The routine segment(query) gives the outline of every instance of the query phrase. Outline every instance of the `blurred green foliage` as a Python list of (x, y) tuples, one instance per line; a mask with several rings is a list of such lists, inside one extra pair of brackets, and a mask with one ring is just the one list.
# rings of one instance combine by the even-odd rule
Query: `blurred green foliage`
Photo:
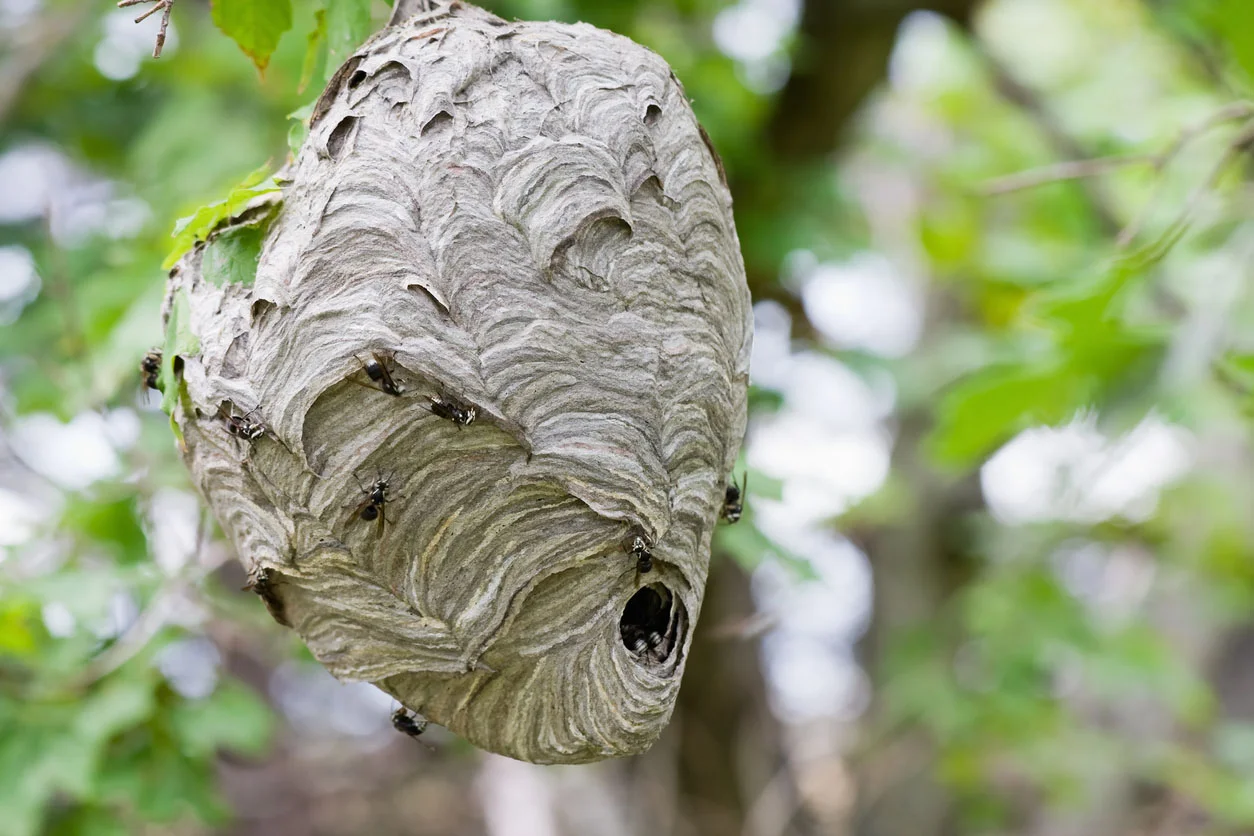
[[(917, 202), (898, 244), (928, 277), (927, 298), (946, 310), (907, 358), (858, 357), (806, 337), (866, 376), (888, 371), (898, 384), (898, 413), (925, 415), (921, 452), (938, 473), (968, 477), (1017, 431), (1088, 415), (1113, 438), (1153, 414), (1191, 429), (1204, 464), (1163, 494), (1147, 517), (1014, 523), (980, 508), (960, 520), (971, 571), (931, 622), (896, 629), (874, 674), (879, 703), (864, 726), (869, 748), (902, 730), (925, 733), (938, 751), (937, 774), (956, 794), (968, 829), (1006, 827), (1025, 793), (1048, 807), (1090, 807), (1115, 775), (1169, 789), (1224, 828), (1254, 828), (1254, 725), (1225, 711), (1202, 652), (1169, 623), (1174, 607), (1207, 636), (1250, 620), (1254, 605), (1254, 526), (1248, 443), (1254, 402), (1248, 144), (1250, 109), (1187, 137), (1184, 133), (1248, 94), (1254, 73), (1254, 6), (1244, 0), (1037, 2), (1072, 58), (1031, 79), (1037, 100), (1008, 101), (1004, 76), (1015, 57), (991, 54), (996, 32), (975, 36), (948, 24), (929, 43), (929, 77), (895, 81), (877, 106), (906, 116), (869, 121), (849, 136), (850, 161), (776, 161), (766, 134), (774, 93), (749, 86), (742, 68), (716, 48), (710, 28), (722, 0), (506, 0), (483, 4), (506, 16), (590, 21), (626, 34), (659, 51), (675, 68), (736, 184), (787, 196), (785, 212), (749, 200), (735, 206), (749, 270), (779, 278), (787, 255), (800, 247), (825, 260), (884, 245), (854, 182), (860, 165), (908, 177)], [(176, 397), (170, 358), (193, 339), (176, 301), (161, 335), (162, 270), (274, 184), (266, 179), (302, 141), (302, 121), (321, 84), (387, 14), (386, 4), (357, 0), (232, 0), (176, 4), (177, 47), (114, 80), (97, 66), (111, 4), (47, 0), (27, 27), (49, 50), (1, 118), (0, 151), (49, 146), (109, 191), (108, 214), (142, 206), (130, 226), (73, 232), (67, 207), (0, 225), (0, 244), (29, 251), (43, 286), (0, 331), (6, 434), (20, 417), (46, 412), (64, 423), (84, 413), (137, 409), (140, 430), (114, 474), (81, 488), (12, 460), (49, 512), (35, 515), (33, 534), (0, 543), (0, 834), (136, 833), (147, 823), (224, 823), (230, 815), (214, 786), (217, 751), (262, 754), (275, 720), (261, 695), (224, 673), (208, 695), (181, 694), (160, 671), (159, 654), (218, 619), (270, 625), (257, 606), (245, 615), (194, 560), (172, 568), (155, 559), (153, 497), (188, 488), (165, 420), (138, 388), (137, 361), (152, 346), (164, 343), (166, 398)], [(1078, 543), (1134, 550), (1153, 576), (1148, 589), (1117, 618), (1067, 587), (1057, 568), (1060, 552)], [(1059, 132), (1093, 159), (1142, 154), (1141, 164), (1099, 166), (1093, 176), (990, 196), (993, 179), (1060, 161)], [(910, 526), (931, 496), (910, 473), (894, 473), (882, 491), (833, 525)], [(772, 555), (811, 577), (806, 561), (771, 542), (753, 524), (752, 500), (742, 525), (719, 532), (720, 548), (749, 567)], [(260, 240), (247, 228), (210, 245), (210, 280), (251, 282)], [(172, 590), (193, 595), (206, 612), (199, 621), (159, 620), (150, 637), (115, 615), (119, 598), (144, 615), (166, 605)], [(753, 413), (767, 416), (785, 404), (781, 393), (754, 388)], [(755, 500), (778, 498), (781, 485), (755, 470), (749, 487)], [(1217, 313), (1205, 281), (1231, 284)], [(1155, 733), (1140, 734), (1131, 716), (1154, 718)]]

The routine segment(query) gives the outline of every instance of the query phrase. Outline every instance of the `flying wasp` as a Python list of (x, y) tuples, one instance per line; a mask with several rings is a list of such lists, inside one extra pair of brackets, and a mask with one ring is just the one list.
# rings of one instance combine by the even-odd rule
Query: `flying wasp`
[(734, 524), (740, 520), (743, 509), (743, 500), (746, 494), (748, 474), (745, 470), (742, 483), (738, 485), (734, 480), (726, 486), (724, 501), (721, 510), (721, 517), (730, 524)]
[(382, 391), (397, 398), (403, 394), (403, 389), (397, 384), (388, 367), (387, 360), (378, 353), (372, 352), (369, 360), (362, 362), (359, 357), (357, 361), (361, 364), (369, 379), (377, 384)]
[(429, 396), (431, 403), (430, 410), (438, 416), (451, 421), (460, 428), (471, 424), (477, 416), (476, 408), (448, 395)]

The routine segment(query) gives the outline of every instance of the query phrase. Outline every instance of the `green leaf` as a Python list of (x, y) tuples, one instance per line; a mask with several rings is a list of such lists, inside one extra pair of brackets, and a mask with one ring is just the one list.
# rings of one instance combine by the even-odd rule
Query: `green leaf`
[(119, 495), (98, 495), (90, 498), (71, 494), (58, 526), (63, 533), (76, 535), (88, 550), (110, 553), (117, 562), (132, 564), (148, 560), (146, 535), (139, 520), (134, 493), (126, 490)]
[(269, 162), (253, 172), (242, 182), (231, 190), (226, 199), (200, 208), (191, 216), (180, 219), (176, 224), (173, 235), (175, 243), (161, 266), (167, 271), (174, 266), (185, 253), (192, 249), (196, 242), (206, 240), (211, 232), (227, 220), (242, 212), (253, 199), (259, 196), (278, 191), (279, 187), (272, 177), (267, 177), (266, 173), (269, 169)]
[(174, 371), (174, 358), (186, 354), (196, 354), (199, 350), (199, 340), (191, 330), (190, 317), (190, 300), (185, 289), (180, 289), (175, 297), (167, 324), (160, 377), (161, 389), (163, 393), (162, 408), (167, 414), (171, 414), (178, 395), (179, 382)]
[(938, 411), (938, 421), (929, 439), (929, 445), (934, 455), (943, 462), (960, 465), (971, 463), (1016, 432), (1034, 423), (1048, 423), (1064, 419), (1078, 406), (1077, 399), (1082, 382), (1064, 368), (1035, 369), (1003, 366), (980, 373), (958, 384), (943, 398)]
[(242, 51), (251, 58), (259, 71), (264, 71), (281, 37), (292, 25), (292, 15), (291, 0), (212, 0), (212, 19), (219, 29), (235, 41)]
[(171, 722), (185, 753), (193, 757), (208, 758), (219, 749), (228, 749), (242, 754), (259, 755), (267, 750), (273, 728), (273, 715), (265, 703), (246, 687), (233, 681), (226, 681), (208, 698), (179, 705), (172, 713)]
[(291, 155), (294, 159), (298, 155), (308, 133), (308, 126), (316, 101), (310, 103), (288, 115), (288, 119), (293, 121), (288, 133), (288, 143)]
[(202, 265), (202, 276), (216, 286), (222, 287), (226, 282), (251, 287), (255, 279), (264, 231), (258, 226), (241, 226), (228, 229), (211, 237), (205, 248)]
[(318, 70), (319, 65), (325, 66), (327, 62), (327, 34), (326, 13), (325, 9), (317, 9), (314, 14), (315, 26), (308, 36), (306, 51), (303, 61), (301, 75), (297, 90), (298, 93), (304, 93)]
[(372, 33), (371, 4), (370, 0), (331, 0), (326, 16), (326, 36), (328, 51), (327, 69), (333, 73)]
[(153, 735), (141, 745), (131, 746), (120, 752), (111, 752), (110, 768), (100, 775), (100, 797), (132, 807), (139, 816), (147, 820), (161, 822), (173, 821), (190, 812), (209, 824), (221, 824), (230, 815), (218, 796), (211, 766), (206, 760), (184, 757), (165, 734)]
[(29, 598), (20, 598), (10, 590), (6, 590), (5, 596), (0, 597), (0, 657), (30, 657), (38, 647), (34, 631), (40, 619), (40, 615), (38, 602)]
[(119, 672), (100, 685), (83, 705), (75, 721), (75, 733), (84, 739), (102, 742), (145, 721), (152, 715), (155, 705), (153, 693), (154, 683), (153, 677), (131, 672)]
[(82, 806), (59, 815), (50, 823), (45, 836), (128, 836), (129, 832), (125, 824), (119, 821), (117, 811), (95, 806)]
[(1196, 2), (1183, 4), (1185, 9), (1191, 9), (1201, 20), (1227, 47), (1232, 57), (1250, 78), (1254, 79), (1254, 5), (1245, 0), (1200, 0)]

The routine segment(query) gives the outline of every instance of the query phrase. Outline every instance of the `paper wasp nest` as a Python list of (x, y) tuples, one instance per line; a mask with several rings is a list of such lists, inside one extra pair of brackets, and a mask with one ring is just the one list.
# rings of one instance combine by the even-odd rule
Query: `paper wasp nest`
[[(722, 170), (666, 62), (624, 38), (584, 25), (508, 22), (455, 2), (395, 23), (368, 42), (336, 73), (315, 109), (308, 137), (273, 199), (227, 222), (173, 272), (165, 315), (187, 321), (196, 347), (181, 351), (175, 416), (191, 470), (275, 618), (295, 629), (335, 677), (373, 682), (401, 703), (489, 750), (538, 763), (578, 763), (643, 751), (656, 739), (672, 712), (706, 578), (711, 538), (744, 429), (751, 326), (750, 301)], [(254, 282), (209, 282), (206, 264), (214, 239), (270, 214)]]

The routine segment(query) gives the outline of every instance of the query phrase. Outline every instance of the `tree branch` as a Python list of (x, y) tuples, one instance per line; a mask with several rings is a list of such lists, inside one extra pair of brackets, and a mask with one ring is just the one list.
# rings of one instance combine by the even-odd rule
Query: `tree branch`
[[(160, 58), (165, 42), (172, 8), (175, 0), (156, 0), (155, 4), (149, 9), (141, 14), (135, 19), (135, 23), (140, 23), (158, 11), (163, 11), (153, 53), (153, 58)], [(155, 0), (120, 0), (116, 3), (118, 8), (123, 8), (154, 1)]]

